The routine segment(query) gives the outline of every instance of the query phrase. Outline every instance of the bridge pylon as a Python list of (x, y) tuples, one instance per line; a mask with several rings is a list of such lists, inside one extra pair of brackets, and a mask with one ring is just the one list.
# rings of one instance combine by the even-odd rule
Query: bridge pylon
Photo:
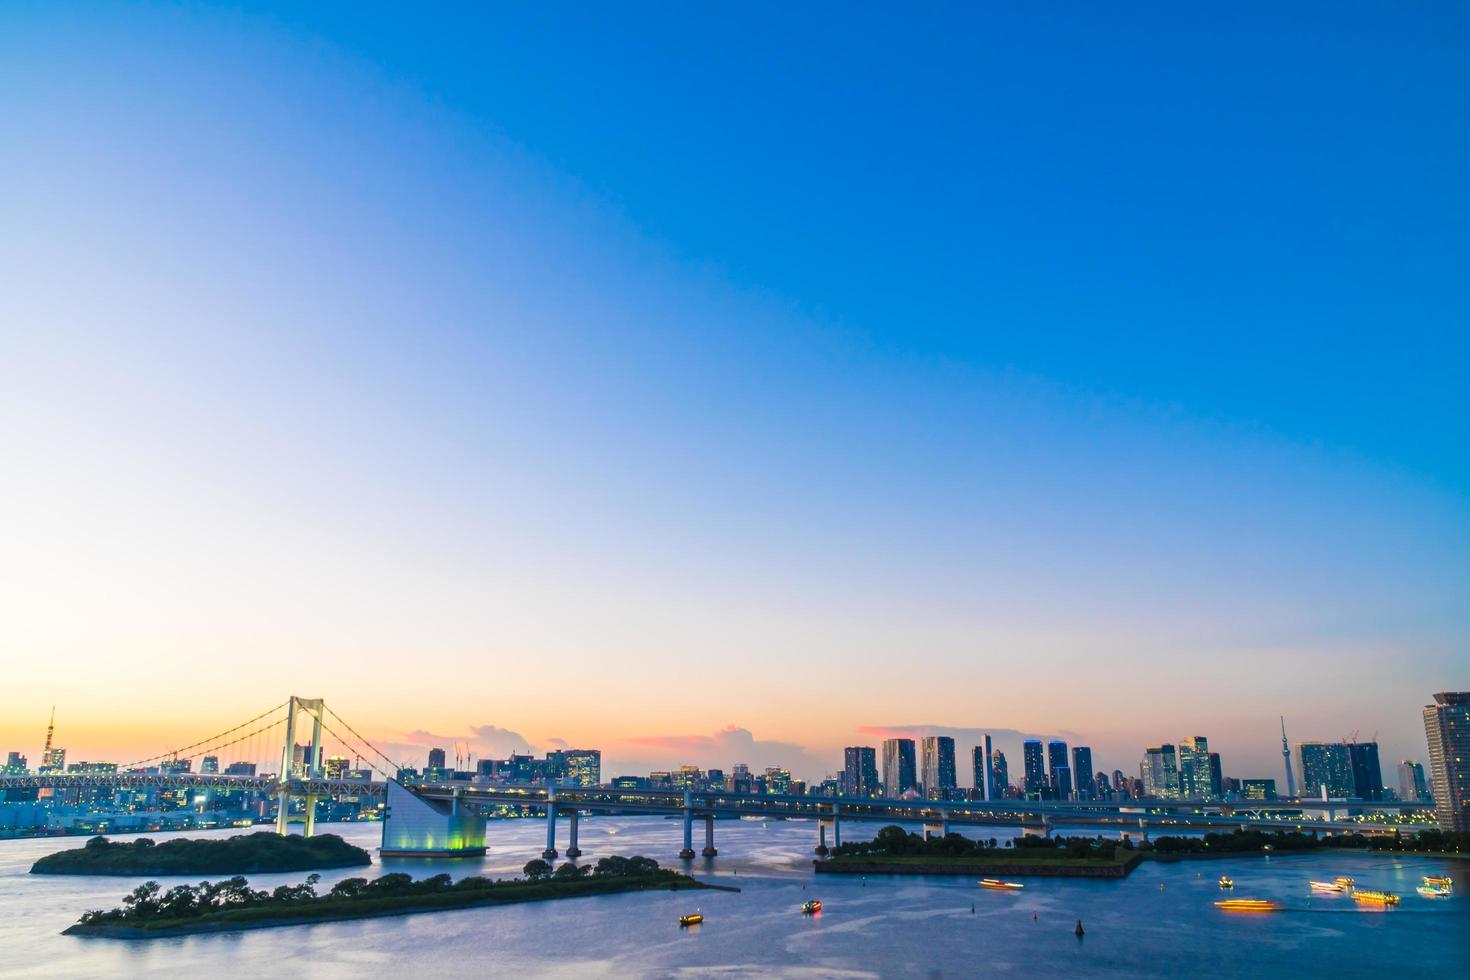
[[(290, 833), (290, 803), (293, 798), (291, 787), (293, 780), (300, 779), (309, 782), (322, 778), (321, 741), (325, 704), (323, 699), (307, 699), (293, 695), (288, 699), (285, 737), (277, 796), (278, 805), (277, 820), (277, 833), (283, 836)], [(303, 712), (312, 720), (312, 732), (309, 753), (299, 773), (295, 762), (296, 728), (298, 717)], [(315, 810), (317, 798), (314, 793), (298, 794), (305, 801), (304, 836), (313, 836), (315, 828)]]

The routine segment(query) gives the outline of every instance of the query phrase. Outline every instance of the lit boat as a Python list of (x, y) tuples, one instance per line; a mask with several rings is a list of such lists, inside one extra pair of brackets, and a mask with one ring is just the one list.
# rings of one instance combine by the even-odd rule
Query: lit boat
[(1433, 887), (1446, 889), (1450, 889), (1453, 883), (1451, 876), (1423, 876), (1423, 880), (1424, 884)]
[(978, 885), (983, 888), (1011, 890), (1019, 890), (1025, 887), (1020, 883), (1010, 882), (989, 878), (979, 880)]
[(678, 922), (681, 927), (686, 927), (701, 924), (704, 918), (700, 912), (680, 916)]
[(1386, 892), (1369, 890), (1356, 890), (1353, 894), (1354, 899), (1362, 903), (1387, 906), (1400, 904), (1400, 898), (1395, 894)]
[(819, 913), (822, 909), (822, 904), (820, 900), (810, 900), (803, 903), (801, 907), (802, 913), (809, 915)]
[(1430, 898), (1447, 897), (1451, 895), (1451, 890), (1447, 888), (1424, 885), (1419, 885), (1416, 890), (1423, 897)]
[(1234, 880), (1227, 876), (1223, 875), (1219, 877), (1218, 884), (1221, 889), (1232, 889), (1234, 885)]
[(1228, 899), (1214, 902), (1215, 906), (1223, 910), (1236, 911), (1279, 911), (1281, 907), (1277, 901), (1258, 899)]
[(1348, 876), (1338, 876), (1334, 878), (1335, 883), (1345, 887), (1350, 888), (1355, 885), (1355, 879)]
[(1313, 891), (1330, 893), (1335, 894), (1341, 894), (1347, 891), (1347, 886), (1334, 882), (1313, 881), (1308, 882)]

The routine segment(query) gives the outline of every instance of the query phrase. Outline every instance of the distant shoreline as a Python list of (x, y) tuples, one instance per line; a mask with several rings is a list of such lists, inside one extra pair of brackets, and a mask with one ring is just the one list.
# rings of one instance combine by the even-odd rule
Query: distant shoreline
[(1106, 863), (1059, 860), (1013, 861), (1009, 863), (976, 861), (970, 857), (962, 857), (951, 860), (933, 858), (920, 861), (906, 861), (889, 857), (866, 859), (841, 858), (813, 861), (814, 871), (819, 874), (925, 875), (946, 876), (1064, 877), (1121, 879), (1126, 877), (1140, 864), (1141, 856), (1135, 852), (1123, 861)]

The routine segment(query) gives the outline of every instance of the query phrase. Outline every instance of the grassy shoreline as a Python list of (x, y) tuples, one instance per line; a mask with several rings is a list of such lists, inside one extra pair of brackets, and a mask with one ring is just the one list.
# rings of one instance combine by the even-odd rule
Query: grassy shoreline
[(637, 877), (591, 878), (564, 881), (544, 880), (501, 885), (477, 891), (392, 896), (370, 899), (321, 899), (296, 906), (230, 909), (186, 919), (159, 919), (140, 925), (76, 923), (63, 931), (64, 935), (119, 939), (149, 939), (407, 915), (493, 905), (501, 905), (643, 891), (711, 889), (739, 891), (732, 886), (713, 886), (688, 877), (672, 879), (663, 874)]

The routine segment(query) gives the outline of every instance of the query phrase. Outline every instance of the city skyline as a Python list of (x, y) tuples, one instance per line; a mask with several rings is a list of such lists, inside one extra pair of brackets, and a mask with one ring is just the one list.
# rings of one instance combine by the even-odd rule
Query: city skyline
[(874, 31), (871, 12), (835, 27), (824, 12), (702, 12), (643, 19), (608, 11), (467, 10), (456, 17), (274, 6), (86, 5), (74, 13), (20, 1), (0, 9), (0, 258), (13, 273), (0, 295), (0, 540), (4, 541), (0, 744), (33, 750), (53, 703), (76, 751), (119, 757), (298, 693), (334, 698), (383, 740), (599, 744), (630, 765), (744, 757), (812, 772), (869, 732), (1002, 729), (1089, 746), (1109, 771), (1143, 746), (1203, 733), (1244, 774), (1279, 777), (1268, 733), (1285, 714), (1295, 740), (1377, 732), (1386, 759), (1421, 758), (1423, 691), (1462, 688), (1470, 630), (1470, 479), (1463, 182), (1470, 160), (1453, 124), (1466, 83), (1458, 20), (1365, 9), (1293, 24), (1256, 9), (1201, 31), (1191, 11), (926, 11)]

